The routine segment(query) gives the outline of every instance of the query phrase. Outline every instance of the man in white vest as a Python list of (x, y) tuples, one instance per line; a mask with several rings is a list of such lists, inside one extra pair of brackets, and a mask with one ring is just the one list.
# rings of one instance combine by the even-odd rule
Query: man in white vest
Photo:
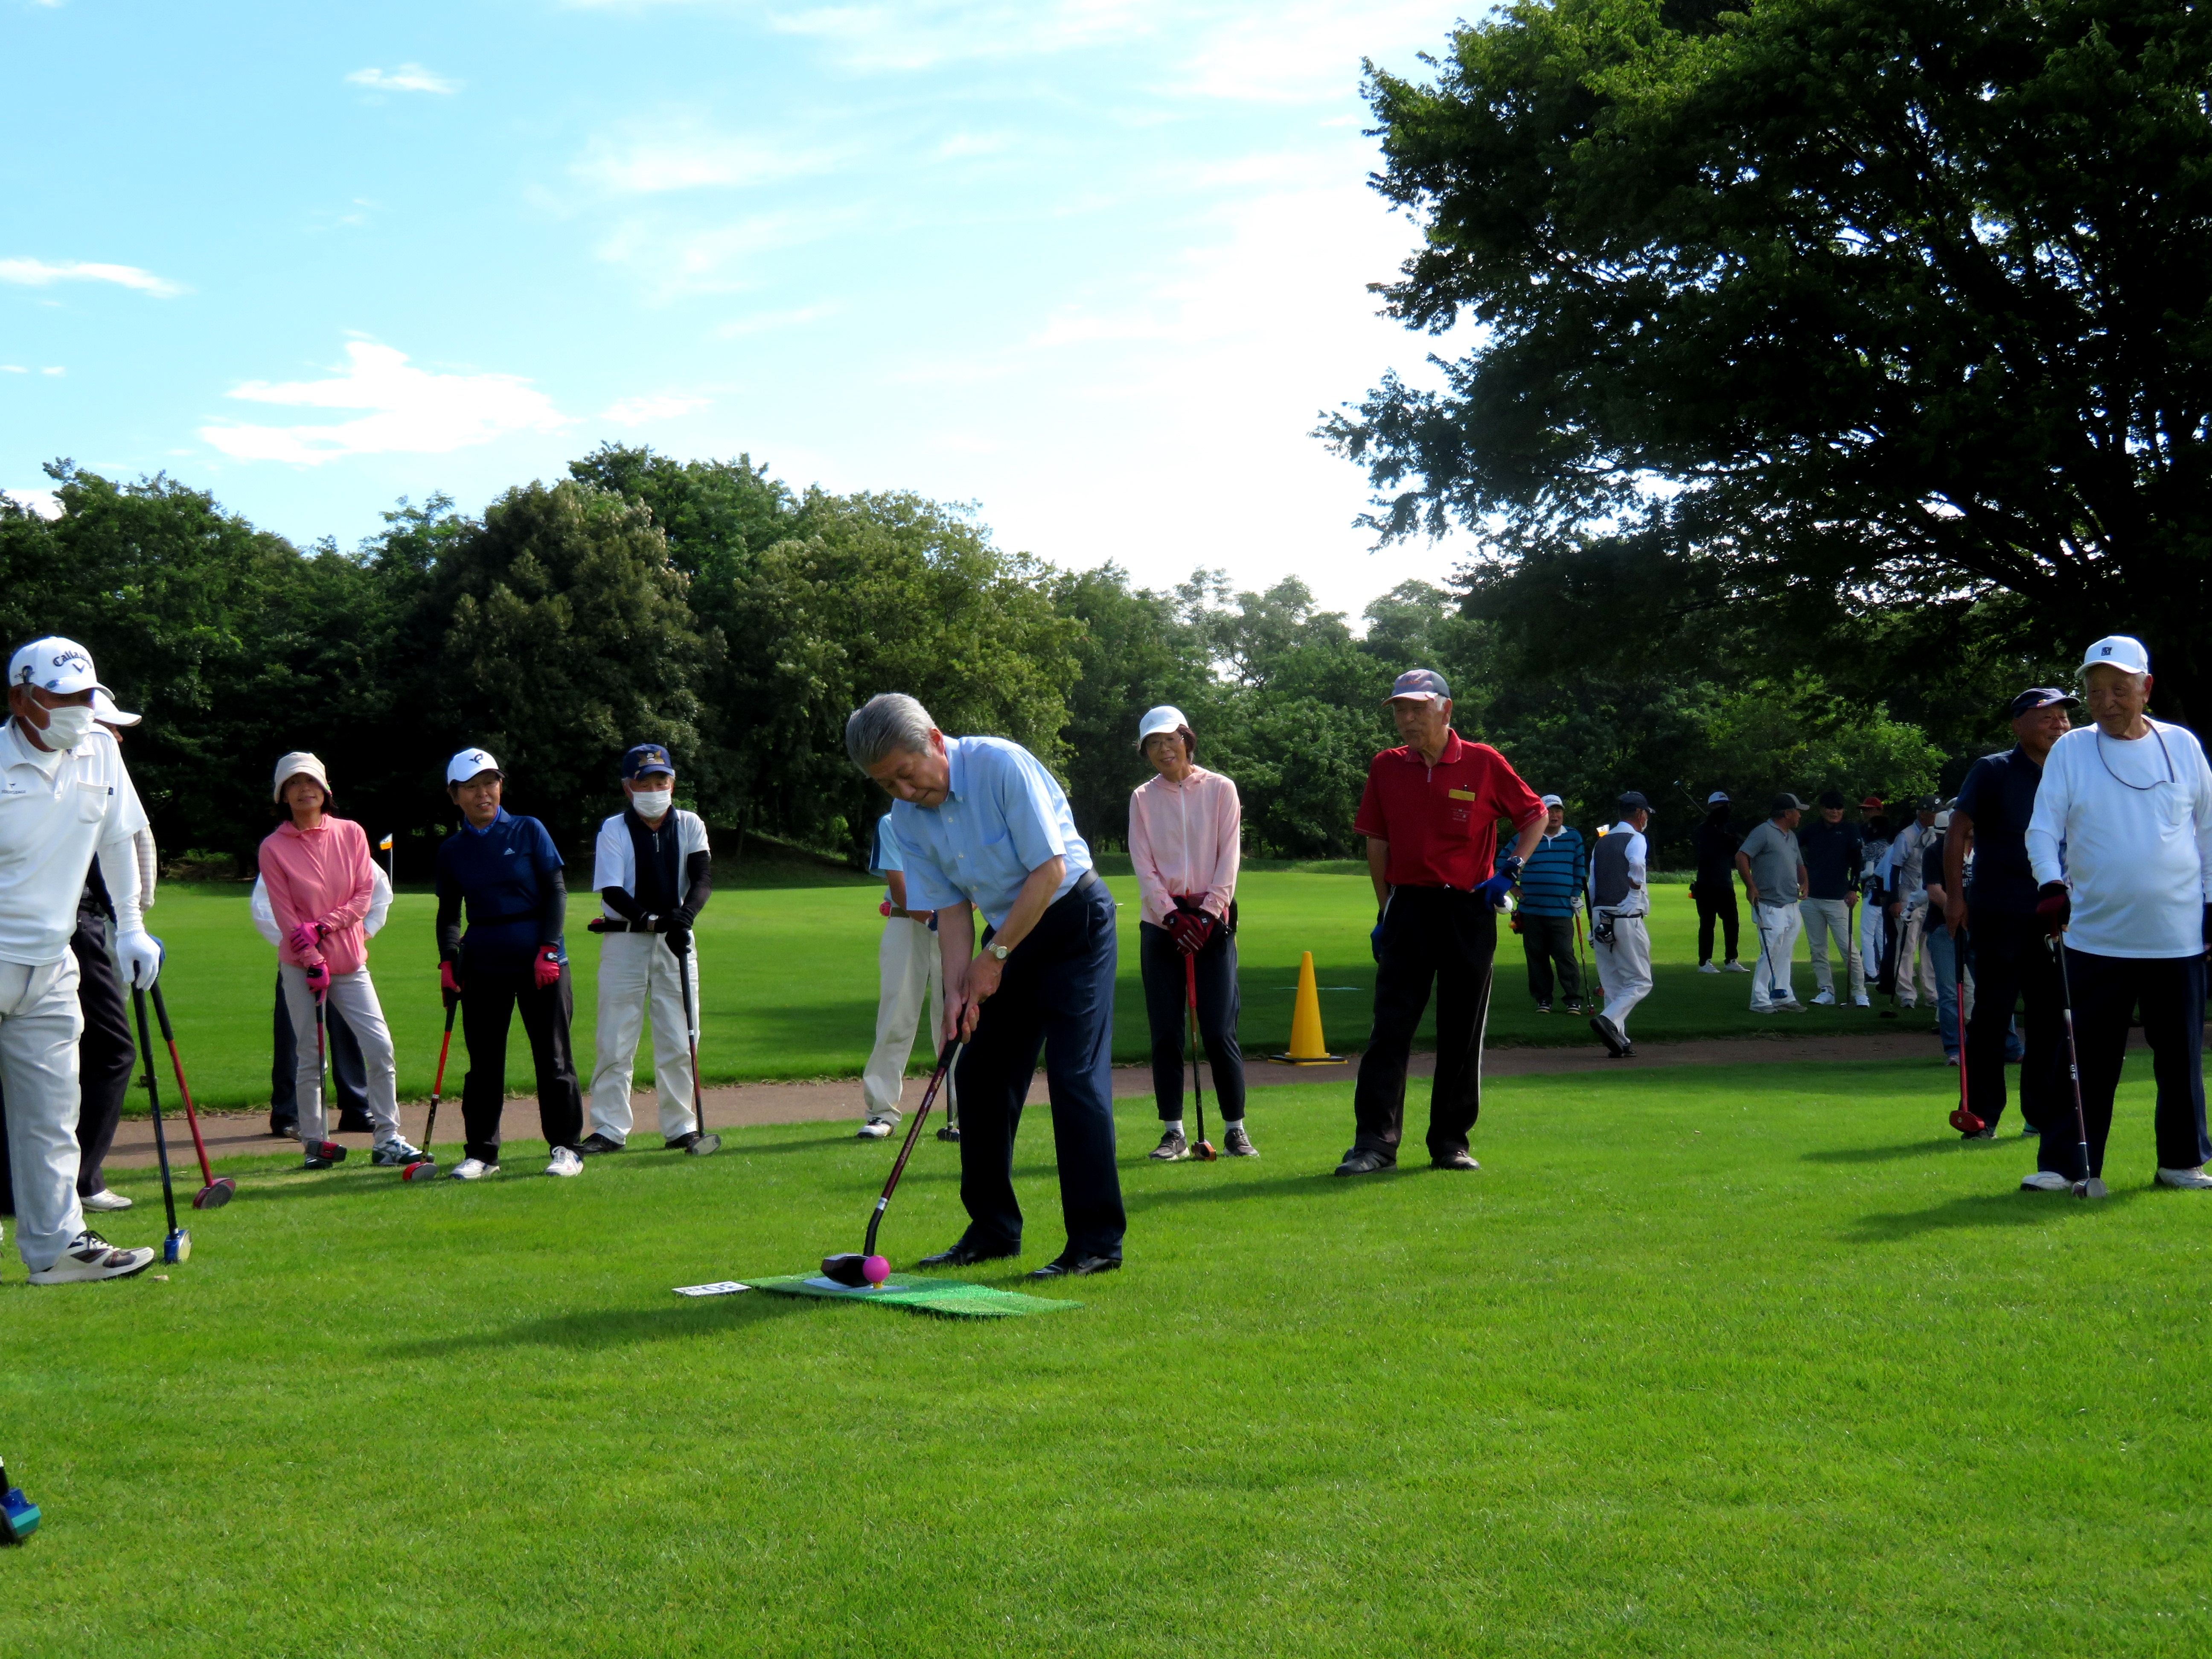
[(1602, 1010), (1589, 1019), (1590, 1027), (1614, 1058), (1630, 1058), (1634, 1052), (1626, 1028), (1629, 1013), (1650, 991), (1652, 981), (1649, 932), (1648, 850), (1644, 832), (1652, 817), (1647, 797), (1632, 790), (1618, 798), (1621, 817), (1597, 842), (1591, 854), (1589, 877), (1593, 945), (1606, 1000)]

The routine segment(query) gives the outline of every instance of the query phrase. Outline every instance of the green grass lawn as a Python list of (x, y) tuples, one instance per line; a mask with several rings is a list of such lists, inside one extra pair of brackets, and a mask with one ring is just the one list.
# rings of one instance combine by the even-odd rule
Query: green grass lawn
[[(701, 917), (702, 1073), (708, 1082), (857, 1075), (873, 1040), (881, 920), (875, 908), (879, 888), (860, 878), (780, 865), (761, 877), (742, 865)], [(211, 1106), (255, 1107), (267, 1101), (275, 955), (251, 927), (246, 885), (164, 884), (150, 921), (170, 950), (166, 990), (197, 1098)], [(1255, 1055), (1286, 1046), (1300, 952), (1314, 951), (1328, 1039), (1339, 1054), (1364, 1048), (1375, 974), (1367, 939), (1375, 912), (1366, 877), (1328, 869), (1249, 871), (1239, 886), (1243, 1047)], [(1925, 1011), (1881, 1022), (1869, 1011), (1818, 1010), (1800, 1018), (1751, 1015), (1747, 977), (1695, 972), (1695, 910), (1682, 886), (1655, 890), (1655, 990), (1633, 1018), (1639, 1043), (1775, 1030), (1778, 1017), (1796, 1030), (1929, 1029)], [(428, 1097), (442, 1017), (437, 990), (434, 896), (402, 891), (369, 961), (398, 1045), (402, 1097)], [(1499, 1045), (1592, 1041), (1582, 1021), (1534, 1012), (1518, 939), (1503, 933), (1488, 1041)], [(1108, 878), (1121, 908), (1122, 945), (1115, 1048), (1117, 1060), (1141, 1060), (1148, 1053), (1135, 940), (1137, 895), (1132, 877)], [(593, 1060), (598, 939), (583, 928), (597, 905), (587, 896), (572, 904), (569, 939), (576, 992), (575, 1050), (586, 1082)], [(510, 1088), (533, 1086), (519, 1025), (507, 1056)], [(1809, 969), (1800, 941), (1799, 994), (1810, 996)]]
[[(1495, 1082), (1476, 1140), (1483, 1174), (1329, 1178), (1348, 1131), (1346, 1081), (1255, 1097), (1256, 1164), (1151, 1165), (1144, 1106), (1124, 1103), (1129, 1270), (1073, 1287), (1079, 1312), (982, 1325), (754, 1296), (680, 1302), (675, 1284), (805, 1270), (825, 1250), (854, 1248), (890, 1152), (820, 1126), (738, 1131), (714, 1160), (633, 1152), (566, 1183), (531, 1177), (412, 1190), (356, 1164), (319, 1176), (245, 1159), (239, 1200), (196, 1221), (196, 1254), (170, 1279), (33, 1291), (12, 1255), (0, 1294), (0, 1445), (49, 1518), (29, 1548), (0, 1553), (0, 1650), (12, 1655), (279, 1656), (882, 1654), (2201, 1654), (2212, 1637), (2206, 1590), (2208, 1206), (2200, 1195), (2143, 1190), (2152, 1161), (2142, 1066), (2124, 1091), (2106, 1203), (2016, 1194), (2027, 1142), (1962, 1146), (1943, 1126), (1951, 1074), (1938, 1065), (1704, 1067)], [(958, 1231), (954, 1152), (925, 1139), (884, 1236), (901, 1266)], [(1019, 1147), (1032, 1263), (1061, 1243), (1041, 1111)], [(159, 1237), (152, 1176), (131, 1171), (118, 1239)]]

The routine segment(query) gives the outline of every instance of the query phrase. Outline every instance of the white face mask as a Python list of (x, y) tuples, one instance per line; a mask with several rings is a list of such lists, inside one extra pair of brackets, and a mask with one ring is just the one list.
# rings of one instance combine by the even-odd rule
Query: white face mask
[(70, 750), (88, 735), (94, 725), (94, 712), (88, 705), (67, 704), (47, 710), (47, 725), (39, 737), (49, 750)]
[(655, 791), (639, 791), (631, 795), (632, 805), (640, 817), (648, 820), (657, 818), (669, 811), (672, 803), (672, 788)]

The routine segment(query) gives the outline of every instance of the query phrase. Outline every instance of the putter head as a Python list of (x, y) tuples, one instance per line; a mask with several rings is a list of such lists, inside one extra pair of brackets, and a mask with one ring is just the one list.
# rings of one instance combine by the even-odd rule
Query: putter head
[(1216, 1148), (1208, 1141), (1201, 1139), (1190, 1147), (1190, 1156), (1200, 1161), (1212, 1162), (1217, 1160), (1218, 1155)]
[(686, 1155), (692, 1157), (708, 1157), (719, 1151), (722, 1141), (720, 1136), (710, 1133), (702, 1133), (684, 1148)]
[(868, 1288), (869, 1283), (865, 1272), (866, 1256), (858, 1253), (842, 1253), (825, 1257), (820, 1265), (823, 1275), (838, 1284), (858, 1289)]
[(1953, 1109), (1948, 1119), (1951, 1127), (1963, 1134), (1978, 1134), (1987, 1125), (1979, 1116), (1964, 1107)]
[(41, 1519), (40, 1509), (20, 1488), (9, 1487), (0, 1497), (0, 1541), (20, 1544), (27, 1540), (37, 1528)]
[(191, 1237), (188, 1230), (179, 1228), (171, 1232), (165, 1239), (162, 1249), (162, 1261), (167, 1264), (179, 1264), (189, 1259), (191, 1249)]
[(235, 1195), (236, 1182), (230, 1177), (218, 1177), (197, 1192), (191, 1200), (191, 1207), (201, 1210), (220, 1209)]
[(434, 1179), (439, 1172), (434, 1158), (426, 1155), (424, 1158), (411, 1163), (404, 1166), (402, 1172), (402, 1181), (411, 1183), (427, 1182)]
[(2105, 1182), (2099, 1177), (2092, 1176), (2085, 1180), (2075, 1182), (2071, 1189), (2072, 1195), (2079, 1199), (2101, 1199), (2108, 1196), (2108, 1190)]

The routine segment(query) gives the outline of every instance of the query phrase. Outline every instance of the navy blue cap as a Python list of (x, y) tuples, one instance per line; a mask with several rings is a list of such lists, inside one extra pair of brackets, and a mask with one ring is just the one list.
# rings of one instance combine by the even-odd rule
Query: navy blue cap
[(663, 746), (654, 744), (641, 744), (629, 750), (623, 758), (621, 774), (625, 781), (653, 773), (664, 773), (673, 776), (674, 769), (668, 750)]
[(1622, 793), (1618, 799), (1617, 805), (1625, 811), (1649, 811), (1652, 810), (1647, 799), (1641, 792), (1632, 791)]
[(2007, 708), (2007, 718), (2015, 719), (2027, 713), (2055, 705), (2074, 708), (2079, 706), (2078, 698), (2056, 688), (2039, 687), (2023, 691), (2011, 700)]
[(1415, 699), (1435, 701), (1449, 701), (1450, 696), (1445, 680), (1440, 674), (1432, 670), (1415, 669), (1399, 675), (1387, 700)]

